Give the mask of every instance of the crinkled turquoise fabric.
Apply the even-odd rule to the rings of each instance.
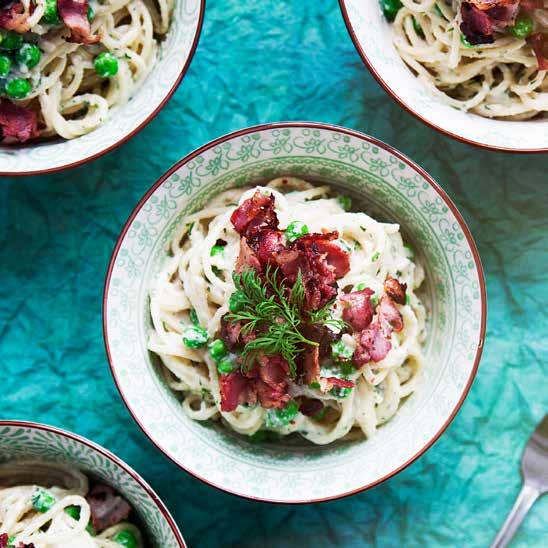
[[[520,488],[519,462],[522,448],[530,432],[548,409],[548,205],[547,156],[518,156],[482,151],[441,136],[401,110],[374,81],[361,62],[346,31],[336,0],[208,0],[203,35],[189,72],[173,99],[152,123],[125,146],[86,166],[56,175],[0,181],[0,417],[42,421],[75,431],[110,448],[143,474],[170,507],[191,547],[368,546],[488,546]],[[213,138],[245,126],[270,121],[306,119],[334,123],[364,131],[395,146],[429,171],[457,203],[476,238],[486,272],[489,300],[487,340],[478,376],[460,413],[442,438],[417,462],[391,480],[367,492],[340,501],[299,507],[276,506],[239,500],[200,483],[168,462],[143,436],[121,402],[107,367],[101,332],[101,303],[104,274],[116,237],[135,203],[154,181],[179,158]],[[515,539],[515,546],[548,546],[548,496],[536,504]]]

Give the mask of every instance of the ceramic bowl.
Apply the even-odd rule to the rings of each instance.
[[[89,477],[109,484],[126,499],[138,515],[153,548],[184,548],[186,544],[170,513],[153,490],[136,472],[120,459],[102,447],[84,438],[63,430],[42,424],[20,421],[10,421],[0,420],[0,463],[21,460],[59,463],[77,468]]]
[[[548,119],[520,122],[488,119],[474,114],[459,111],[449,106],[429,91],[412,73],[401,59],[392,42],[392,30],[381,11],[378,0],[339,0],[343,16],[352,39],[365,64],[382,87],[404,108],[423,122],[449,136],[464,142],[481,147],[512,152],[548,152]]]
[[[341,497],[375,485],[399,471],[421,455],[439,437],[459,409],[471,385],[480,358],[485,328],[486,293],[479,256],[469,231],[454,204],[428,174],[403,155],[378,140],[347,129],[312,123],[281,123],[250,128],[219,138],[184,158],[157,181],[136,206],[121,233],[110,262],[105,286],[103,315],[105,343],[114,379],[128,408],[147,436],[173,461],[198,478],[226,491],[254,499],[288,503],[313,502]],[[205,206],[213,195],[229,187],[261,183],[282,175],[291,175],[318,182],[325,181],[346,194],[377,218],[400,222],[405,236],[419,252],[428,274],[423,297],[429,306],[428,336],[425,347],[426,369],[418,389],[401,407],[396,416],[371,439],[360,442],[318,446],[305,442],[256,445],[220,425],[195,422],[186,417],[175,394],[167,386],[157,360],[145,347],[150,324],[148,291],[167,257],[166,246],[187,214]]]
[[[156,116],[176,90],[187,70],[198,44],[205,8],[205,0],[176,0],[171,26],[166,38],[161,44],[153,69],[128,103],[111,111],[109,120],[90,133],[71,140],[66,140],[59,138],[35,144],[31,143],[19,146],[0,146],[0,175],[30,175],[56,171],[77,166],[92,160],[114,149],[131,138]]]

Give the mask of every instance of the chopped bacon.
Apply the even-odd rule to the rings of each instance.
[[[9,537],[7,533],[3,533],[5,534],[0,534],[0,548],[6,548],[8,544],[8,541]]]
[[[274,261],[277,255],[285,249],[282,233],[280,231],[271,229],[263,229],[256,234],[255,241],[255,248],[257,257],[260,264],[265,265]]]
[[[17,105],[6,99],[0,99],[0,127],[1,133],[4,138],[13,138],[21,142],[24,142],[32,138],[39,136],[37,117],[36,113],[28,108]]]
[[[21,34],[30,30],[30,25],[28,22],[28,18],[34,8],[32,3],[30,6],[30,12],[25,11],[24,3],[16,2],[8,6],[6,6],[0,9],[0,28],[13,31]]]
[[[254,384],[260,404],[264,408],[281,408],[285,407],[290,398],[290,397],[287,391],[287,384],[283,387],[280,386],[274,387],[264,382],[260,379],[256,379]]]
[[[386,334],[390,334],[393,331],[400,332],[403,328],[403,317],[392,299],[387,295],[383,295],[380,301],[378,314],[379,322],[383,330]]]
[[[99,41],[100,37],[92,35],[89,21],[87,15],[89,7],[88,0],[57,0],[57,7],[64,24],[71,30],[69,41],[84,44],[93,44]]]
[[[274,209],[274,196],[271,194],[266,194],[256,191],[252,197],[244,201],[232,214],[230,219],[236,231],[241,235],[246,235],[251,236],[259,230],[267,228],[275,230],[278,228],[278,219]]]
[[[224,317],[221,321],[221,337],[224,342],[229,350],[233,350],[237,347],[240,342],[240,334],[242,326],[241,321],[234,322],[227,320]]]
[[[334,268],[335,276],[338,278],[343,277],[350,270],[349,254],[340,247],[339,245],[332,241],[338,238],[338,232],[335,231],[326,233],[314,233],[306,235],[296,240],[296,244],[299,249],[307,248],[311,247],[320,253],[326,255],[327,264]]]
[[[370,298],[375,293],[371,289],[367,288],[362,290],[353,292],[343,295],[340,299],[343,304],[343,312],[342,314],[343,320],[350,324],[355,331],[362,331],[371,323],[374,313]]]
[[[472,45],[493,43],[494,40],[493,33],[497,31],[501,31],[514,24],[517,15],[520,7],[520,0],[468,0],[462,2],[461,7],[462,22],[460,28],[467,39]]]
[[[253,389],[253,381],[246,378],[238,371],[234,371],[226,375],[220,375],[221,410],[225,412],[230,412],[235,410],[240,404],[247,403],[252,404],[256,402],[256,394]]]
[[[399,304],[405,304],[406,300],[406,294],[407,284],[401,284],[398,280],[394,278],[388,277],[385,281],[384,286],[384,290],[387,295],[394,301]]]
[[[537,59],[539,70],[548,70],[548,34],[537,32],[528,37],[527,41],[533,49]]]
[[[289,374],[289,364],[282,356],[263,356],[265,355],[259,357],[259,375],[262,381],[272,387],[285,387],[287,383],[287,378]]]
[[[102,484],[96,484],[90,491],[86,498],[90,506],[92,525],[97,532],[100,532],[127,519],[131,511],[131,507],[112,487]]]
[[[320,375],[320,365],[319,358],[320,350],[318,346],[313,346],[313,347],[305,349],[302,355],[302,374],[304,383],[309,384],[317,380]]]
[[[360,333],[357,346],[352,359],[355,364],[361,367],[370,361],[378,362],[385,358],[391,348],[391,344],[378,323],[374,323]]]
[[[356,384],[352,381],[335,377],[326,377],[328,378],[323,378],[327,381],[328,385],[330,385],[342,388],[353,388]]]
[[[320,400],[316,399],[308,398],[303,398],[299,406],[299,410],[303,415],[308,416],[313,416],[318,414],[323,408],[323,404]]]
[[[243,237],[240,240],[240,249],[238,257],[236,262],[235,269],[236,273],[241,273],[247,270],[254,270],[260,273],[261,269],[261,264],[255,253],[251,248],[247,242],[247,238]]]

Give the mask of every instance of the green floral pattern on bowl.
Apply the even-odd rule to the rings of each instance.
[[[185,546],[184,541],[168,511],[145,481],[128,466],[116,457],[101,447],[83,438],[55,428],[34,423],[0,421],[0,462],[15,460],[34,460],[59,463],[73,466],[94,478],[99,479],[112,486],[127,499],[140,518],[146,529],[146,533],[154,548],[180,548]]]
[[[358,51],[376,78],[395,98],[417,116],[430,125],[458,139],[482,146],[513,151],[548,151],[548,119],[525,121],[505,121],[489,119],[455,109],[444,103],[442,98],[433,94],[424,84],[417,79],[401,59],[392,42],[392,28],[383,16],[378,0],[339,0],[349,31]]]
[[[178,79],[190,62],[198,39],[205,4],[204,0],[176,0],[170,28],[166,38],[160,45],[157,58],[150,73],[127,104],[111,110],[109,120],[90,133],[71,140],[55,139],[41,143],[22,146],[0,146],[0,173],[7,175],[12,174],[29,174],[49,170],[61,169],[67,166],[82,163],[109,150],[141,128],[154,114],[174,89]]]
[[[287,502],[310,501],[337,497],[374,485],[400,469],[423,452],[443,430],[460,405],[472,381],[480,355],[485,321],[485,294],[481,267],[472,239],[454,205],[420,168],[382,143],[350,130],[315,124],[297,123],[256,127],[222,138],[185,158],[157,183],[134,211],[112,257],[106,286],[104,316],[106,344],[115,380],[135,419],[159,448],[187,471],[222,489],[247,497]],[[204,206],[213,195],[229,187],[261,183],[281,175],[292,175],[319,182],[324,181],[352,197],[367,212],[379,218],[400,222],[405,237],[413,244],[428,272],[423,296],[431,311],[425,352],[427,366],[417,392],[405,401],[395,417],[371,440],[320,447],[298,441],[266,445],[255,445],[220,426],[194,422],[185,416],[178,400],[165,383],[156,359],[145,348],[150,325],[148,292],[165,259],[166,246],[186,215]]]

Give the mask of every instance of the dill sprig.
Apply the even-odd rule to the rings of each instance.
[[[331,301],[319,310],[309,312],[305,308],[305,289],[300,271],[293,286],[289,289],[280,279],[277,269],[272,269],[268,266],[262,278],[253,270],[245,271],[239,274],[233,274],[238,306],[226,315],[227,320],[233,322],[242,322],[242,334],[254,332],[257,338],[247,343],[242,353],[242,369],[249,370],[261,354],[271,356],[280,355],[288,362],[291,376],[295,376],[297,367],[296,358],[307,346],[316,346],[320,344],[307,338],[302,333],[304,327],[317,324],[341,330],[346,326],[345,322],[331,317],[331,307],[335,301]]]

